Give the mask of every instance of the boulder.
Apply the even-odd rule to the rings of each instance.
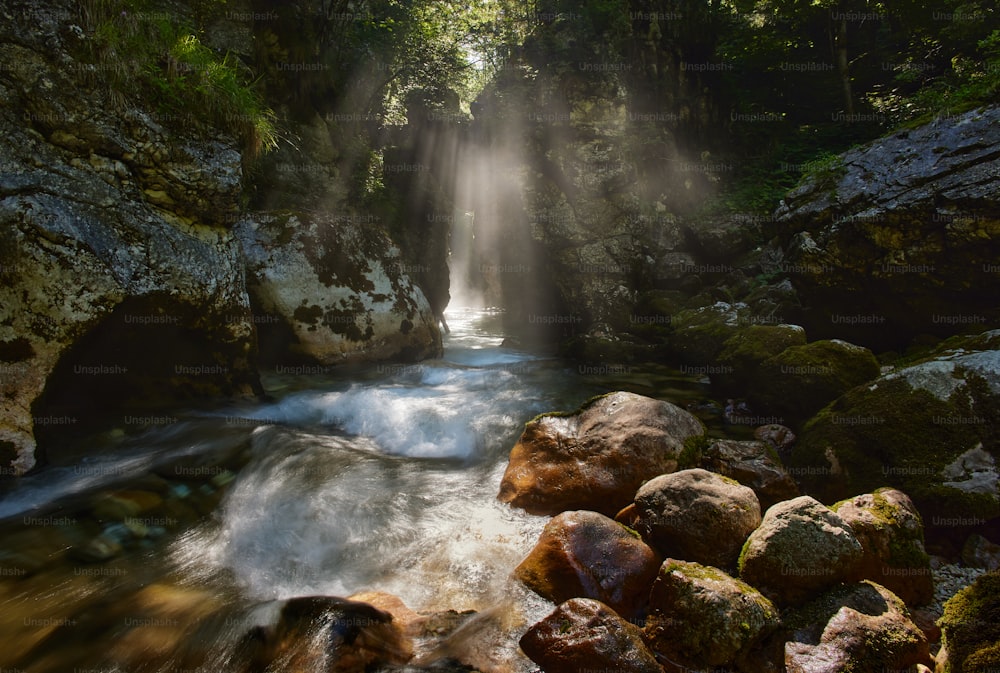
[[[760,376],[760,367],[762,363],[794,346],[803,346],[807,343],[805,331],[800,327],[793,325],[748,324],[726,340],[718,356],[718,362],[729,371],[711,377],[713,389],[726,396],[742,396],[762,385],[768,385],[768,381]]]
[[[908,605],[925,605],[934,598],[934,584],[930,566],[930,558],[925,551],[922,520],[910,498],[897,489],[885,488],[836,503],[831,507],[851,529],[865,551],[858,571],[860,579],[869,579],[885,587],[897,595]]]
[[[750,307],[742,303],[715,302],[717,303],[695,309],[685,309],[672,316],[670,333],[668,339],[673,358],[681,367],[681,372],[694,374],[731,376],[737,374],[734,366],[718,362],[719,355],[730,339],[752,324]]]
[[[748,538],[739,557],[739,574],[742,579],[758,589],[776,603],[783,606],[803,603],[816,593],[855,576],[863,556],[863,549],[850,527],[834,512],[809,496],[800,497],[776,504],[765,512],[761,525]]]
[[[287,212],[253,213],[234,227],[247,261],[247,285],[259,323],[262,358],[273,363],[288,364],[289,354],[299,361],[325,365],[397,359],[414,361],[441,353],[441,337],[436,318],[422,292],[410,281],[398,250],[376,223],[356,224],[362,217]]]
[[[535,514],[546,515],[574,509],[586,509],[612,516],[629,503],[642,483],[658,475],[676,470],[679,457],[688,439],[700,437],[705,428],[697,418],[672,404],[627,392],[616,392],[591,400],[571,415],[545,414],[529,422],[510,455],[510,461],[503,476],[498,497],[501,501]]]
[[[322,662],[330,673],[350,673],[380,666],[405,663],[413,656],[413,645],[393,621],[392,615],[366,603],[325,596],[291,598],[285,602],[274,625],[254,627],[243,640],[244,649],[255,666],[262,670],[279,661],[293,669],[312,670]]]
[[[711,442],[702,455],[701,464],[703,468],[735,480],[752,489],[758,498],[761,510],[765,510],[776,503],[797,497],[800,493],[797,484],[785,471],[775,449],[771,445],[761,441],[746,441],[719,439]]]
[[[818,411],[848,390],[878,377],[880,373],[880,367],[873,354],[868,349],[835,339],[790,347],[761,363],[757,369],[757,380],[745,393],[749,402],[755,409],[784,418],[788,423],[796,425],[807,420]]]
[[[785,460],[790,456],[792,448],[796,441],[797,437],[792,430],[784,426],[777,424],[762,425],[754,430],[754,437],[759,441],[764,442],[776,450],[780,459]]]
[[[826,170],[818,171],[786,196],[774,217],[774,229],[788,249],[786,269],[808,309],[804,325],[817,338],[840,337],[878,349],[894,348],[916,334],[950,335],[965,326],[987,323],[999,317],[995,298],[1000,292],[1000,219],[995,205],[1000,193],[1000,159],[992,149],[1000,142],[1000,107],[994,106],[936,120],[915,129],[906,129],[845,153]]]
[[[560,513],[546,525],[533,549],[514,571],[515,577],[541,596],[557,604],[576,597],[598,599],[626,619],[636,619],[645,613],[650,588],[660,566],[660,557],[633,532],[601,514],[585,511],[573,511]]]
[[[1000,570],[1000,545],[996,544],[979,534],[974,534],[969,536],[962,548],[961,555],[962,562],[968,567],[983,568],[990,570]]]
[[[651,546],[663,555],[726,568],[734,568],[743,543],[762,521],[759,502],[753,490],[729,478],[698,468],[655,477],[640,488],[635,497],[636,529]]]
[[[618,670],[633,673],[662,673],[662,669],[643,641],[643,634],[640,628],[624,620],[604,604],[591,599],[575,598],[561,604],[546,618],[532,626],[520,640],[520,646],[526,655],[547,673],[579,673],[585,670]]]
[[[786,617],[788,634],[785,646],[785,665],[788,673],[839,673],[845,671],[864,673],[911,670],[916,666],[931,664],[928,644],[921,630],[912,622],[902,601],[890,591],[872,581],[834,588]]]
[[[945,603],[943,615],[939,621],[942,631],[942,647],[947,653],[938,669],[939,673],[987,673],[1000,665],[1000,572],[994,571],[980,577],[974,582],[960,591]]]
[[[800,477],[805,490],[830,503],[884,486],[895,487],[911,496],[928,527],[950,527],[980,524],[1000,513],[1000,494],[996,464],[997,450],[992,429],[1000,419],[1000,330],[980,335],[947,340],[932,354],[882,376],[870,383],[850,390],[811,419],[800,434],[788,463],[790,472]]]
[[[748,656],[756,644],[780,625],[779,613],[772,603],[754,588],[716,568],[690,562],[667,559],[660,569],[650,595],[650,610],[643,632],[651,649],[666,660],[694,670],[733,664]]]

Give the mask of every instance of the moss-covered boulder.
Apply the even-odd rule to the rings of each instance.
[[[944,605],[944,614],[938,622],[942,629],[942,641],[947,653],[938,669],[939,673],[987,673],[1000,669],[1000,572],[995,571],[980,577],[971,585],[960,591]]]
[[[928,358],[850,390],[809,420],[801,433],[788,462],[791,473],[800,476],[806,490],[829,502],[890,485],[910,495],[929,527],[949,527],[979,524],[1000,514],[1000,493],[998,489],[996,428],[1000,419],[1000,331],[971,339],[980,347],[987,345],[994,350],[973,351],[957,341]]]
[[[582,509],[596,511],[611,517],[630,503],[642,483],[659,475],[675,471],[686,441],[704,435],[704,426],[695,416],[672,404],[627,392],[616,392],[593,399],[573,414],[545,414],[529,422],[510,455],[510,460],[500,485],[499,500],[534,514],[557,514],[564,511]]]
[[[747,656],[756,643],[780,625],[779,613],[772,603],[754,588],[716,568],[691,562],[668,559],[662,565],[650,595],[650,612],[644,628],[645,637],[653,651],[665,659],[685,667],[700,670],[704,667],[730,665]]]
[[[575,597],[590,598],[601,601],[627,619],[639,618],[645,611],[650,589],[660,566],[660,557],[631,530],[597,512],[572,511],[559,514],[546,524],[535,546],[514,571],[515,577],[541,596],[558,604]]]
[[[759,528],[748,537],[739,558],[740,578],[754,586],[776,603],[783,606],[803,603],[818,592],[856,576],[863,554],[863,549],[850,527],[833,511],[809,496],[803,496],[774,505],[768,509]]]
[[[934,598],[934,584],[930,566],[930,559],[925,550],[922,519],[908,496],[897,489],[886,488],[838,502],[831,507],[851,528],[863,547],[864,554],[859,571],[860,579],[868,579],[883,585],[910,605],[924,605]]]
[[[724,343],[718,357],[719,364],[724,368],[719,374],[712,376],[712,388],[722,395],[743,397],[762,384],[760,368],[765,361],[780,354],[788,348],[806,345],[806,333],[801,327],[790,325],[758,325],[752,324],[741,329]]]
[[[762,441],[745,441],[722,439],[712,441],[702,454],[701,463],[702,467],[735,480],[753,490],[759,500],[761,509],[764,510],[779,502],[800,496],[798,486],[789,474],[785,471],[775,448],[769,444]]]
[[[881,369],[873,354],[868,349],[839,340],[826,340],[790,347],[761,363],[757,369],[758,379],[746,392],[747,399],[756,410],[783,417],[786,423],[797,424],[806,420],[829,403],[850,389],[878,377]]]
[[[925,636],[911,620],[902,600],[880,585],[868,581],[835,588],[786,616],[785,666],[788,673],[884,673],[888,671],[916,670],[915,666],[932,664]]]
[[[759,502],[753,490],[732,479],[698,468],[694,468],[659,476],[644,484],[635,495],[635,528],[652,547],[665,556],[675,557],[724,568],[734,568],[744,540],[762,522]]]
[[[645,644],[639,627],[623,619],[607,606],[595,600],[578,598],[561,603],[552,613],[529,629],[518,642],[524,653],[547,673],[579,673],[584,670],[607,671],[627,671],[631,673],[662,673],[662,669]]]
[[[728,367],[722,368],[718,361],[718,356],[722,351],[728,340],[750,324],[750,310],[747,304],[718,302],[713,305],[679,311],[672,317],[670,334],[668,340],[671,356],[674,360],[685,368],[690,368],[693,373],[704,373],[708,375],[730,374],[734,371]]]

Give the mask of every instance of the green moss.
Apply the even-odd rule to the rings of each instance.
[[[581,414],[585,410],[597,401],[607,396],[615,394],[616,390],[611,392],[592,396],[579,406],[576,410],[568,411],[560,410],[540,413],[528,421],[525,425],[535,423],[546,417],[569,417]]]
[[[678,457],[678,469],[685,469],[697,467],[701,464],[703,455],[711,442],[706,435],[694,435],[686,438],[682,449]]]
[[[938,623],[942,630],[942,641],[949,651],[951,670],[956,673],[965,673],[964,663],[978,652],[983,651],[982,659],[990,654],[989,648],[994,647],[1000,640],[1000,573],[995,571],[980,577],[971,585],[963,589],[950,599],[944,606],[944,612]],[[977,660],[973,658],[972,663],[976,666]]]

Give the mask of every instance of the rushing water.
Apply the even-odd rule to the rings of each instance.
[[[591,376],[558,359],[502,347],[498,316],[476,311],[450,312],[451,329],[443,358],[414,365],[379,365],[340,376],[273,374],[263,380],[271,402],[186,414],[137,436],[110,435],[101,458],[28,478],[0,504],[0,515],[23,525],[5,541],[0,557],[9,569],[25,551],[51,555],[101,529],[96,524],[67,516],[116,483],[141,483],[151,474],[217,478],[200,489],[225,486],[225,496],[199,522],[156,540],[149,536],[126,556],[101,565],[45,565],[28,576],[9,570],[3,584],[0,635],[22,643],[0,657],[0,665],[23,665],[40,673],[98,666],[103,671],[134,670],[135,652],[156,652],[156,646],[122,646],[141,638],[122,626],[122,614],[173,615],[169,618],[126,618],[126,626],[160,627],[159,638],[170,641],[170,628],[206,642],[212,671],[225,672],[234,643],[280,599],[313,594],[346,596],[363,591],[389,592],[419,611],[473,610],[497,617],[482,641],[470,644],[507,665],[497,670],[528,670],[516,653],[517,635],[551,607],[509,581],[510,572],[532,546],[546,520],[498,503],[495,498],[508,454],[526,420],[543,411],[574,408],[591,395],[620,387],[695,399],[705,392],[696,384],[664,375],[630,372],[626,382]],[[186,670],[182,655],[163,654],[135,670]],[[218,606],[229,616],[220,622]]]

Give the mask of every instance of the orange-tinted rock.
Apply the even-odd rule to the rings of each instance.
[[[885,488],[839,502],[832,507],[851,528],[863,547],[864,553],[857,579],[868,579],[884,586],[911,605],[922,605],[930,602],[935,594],[929,556],[925,552],[922,520],[910,498],[896,489]]]
[[[702,464],[704,468],[735,480],[753,490],[757,496],[763,511],[777,502],[794,498],[799,495],[798,485],[784,469],[774,449],[760,441],[741,441],[720,439],[713,441],[703,453]]]
[[[620,524],[599,513],[584,511],[572,511],[559,514],[547,524],[534,548],[516,569],[514,575],[533,591],[557,604],[576,597],[596,599],[606,604],[625,618],[636,618],[644,613],[651,586],[660,566],[660,558],[650,547]]]
[[[524,653],[547,673],[579,673],[586,670],[603,671],[619,671],[631,673],[664,673],[662,669],[643,641],[642,632],[638,627],[624,620],[606,605],[590,599],[572,599],[561,605],[551,614],[528,630],[519,642]]]
[[[535,514],[549,515],[571,510],[586,509],[612,516],[632,501],[635,492],[644,481],[677,469],[677,460],[686,439],[704,434],[704,428],[700,421],[688,412],[672,404],[626,392],[616,392],[593,400],[572,415],[544,415],[528,423],[520,439],[511,452],[509,464],[503,478],[498,496],[501,501]]]

